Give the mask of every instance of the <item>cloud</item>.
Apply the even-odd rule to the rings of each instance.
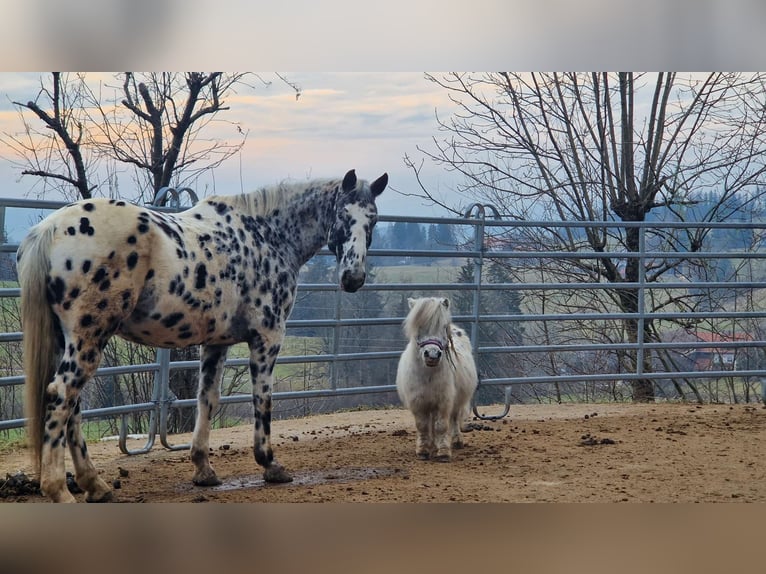
[[[243,151],[212,172],[203,174],[194,184],[201,195],[212,193],[235,193],[278,182],[286,178],[338,177],[351,168],[356,168],[361,178],[373,179],[386,171],[399,189],[412,189],[416,183],[401,159],[406,153],[413,154],[417,146],[427,144],[435,130],[434,108],[448,105],[449,101],[442,89],[428,81],[419,73],[285,73],[285,78],[301,86],[301,97],[296,101],[294,90],[273,76],[261,74],[271,85],[253,83],[252,87],[241,87],[225,101],[230,108],[205,127],[201,138],[224,141],[238,138],[240,128],[249,133]],[[0,93],[13,90],[13,99],[24,101],[34,98],[39,90],[40,78],[37,74],[21,76],[5,73],[0,75]],[[17,132],[23,128],[15,111],[0,111],[0,131],[7,133]],[[5,186],[5,195],[23,195],[33,184],[32,178],[25,177],[18,184]],[[89,75],[103,85],[115,84],[110,75]],[[20,176],[0,160],[1,173],[10,173],[15,181]],[[10,157],[8,150],[0,150],[0,159]],[[433,177],[447,182],[448,176],[442,174]],[[391,194],[384,203],[393,209]]]

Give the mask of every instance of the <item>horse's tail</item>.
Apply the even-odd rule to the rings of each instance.
[[[52,225],[42,227],[38,225],[30,231],[19,247],[17,263],[18,277],[21,290],[21,321],[23,333],[23,360],[25,376],[25,414],[27,418],[27,432],[35,469],[38,473],[40,468],[45,410],[45,389],[54,377],[58,355],[55,320],[47,295],[47,284],[50,267],[50,253],[54,229]]]

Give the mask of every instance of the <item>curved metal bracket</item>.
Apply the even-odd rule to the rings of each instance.
[[[199,200],[195,191],[188,187],[184,187],[177,190],[171,187],[161,187],[158,191],[153,200],[151,205],[156,206],[167,206],[176,209],[181,209],[183,206],[181,199],[181,193],[184,191],[189,198],[192,206],[197,204]]]
[[[168,442],[168,431],[167,426],[169,411],[169,405],[173,402],[171,398],[163,401],[160,407],[160,442],[165,449],[172,451],[189,450],[191,447],[191,443],[172,445]]]
[[[503,418],[509,413],[511,400],[511,387],[506,385],[505,390],[505,402],[504,409],[502,413],[498,415],[483,415],[479,413],[476,405],[474,404],[472,408],[474,415],[478,418],[482,420],[498,420]]]
[[[496,207],[492,204],[473,203],[467,207],[465,214],[465,218],[469,218],[486,219],[486,212],[488,209],[491,213],[494,220],[500,220],[501,216]],[[476,216],[472,215],[475,210]]]
[[[129,455],[144,454],[150,451],[154,444],[157,431],[157,411],[153,409],[150,413],[150,420],[148,432],[148,436],[146,444],[142,448],[130,450],[127,446],[128,431],[127,418],[127,413],[122,414],[118,443],[120,449],[124,454]]]

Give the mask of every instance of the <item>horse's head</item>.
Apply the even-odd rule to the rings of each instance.
[[[449,310],[449,299],[437,297],[425,297],[427,298],[408,299],[410,311],[404,323],[404,330],[408,337],[416,342],[419,354],[424,363],[428,367],[435,367],[439,365],[444,355],[449,352],[451,314]]]
[[[328,247],[335,254],[340,267],[339,271],[341,288],[347,292],[355,292],[364,284],[366,277],[366,254],[371,242],[373,229],[377,220],[377,209],[374,201],[386,187],[388,180],[386,172],[370,184],[363,180],[357,180],[354,170],[350,170],[343,179],[336,203],[336,216],[328,238]]]

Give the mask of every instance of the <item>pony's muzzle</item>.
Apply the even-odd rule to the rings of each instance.
[[[438,366],[441,360],[442,355],[442,351],[437,347],[433,346],[424,348],[423,353],[423,357],[425,365],[429,367],[434,367]]]
[[[346,292],[353,293],[355,292],[364,285],[366,279],[366,275],[365,271],[357,272],[347,269],[342,272],[340,281],[342,290]]]

